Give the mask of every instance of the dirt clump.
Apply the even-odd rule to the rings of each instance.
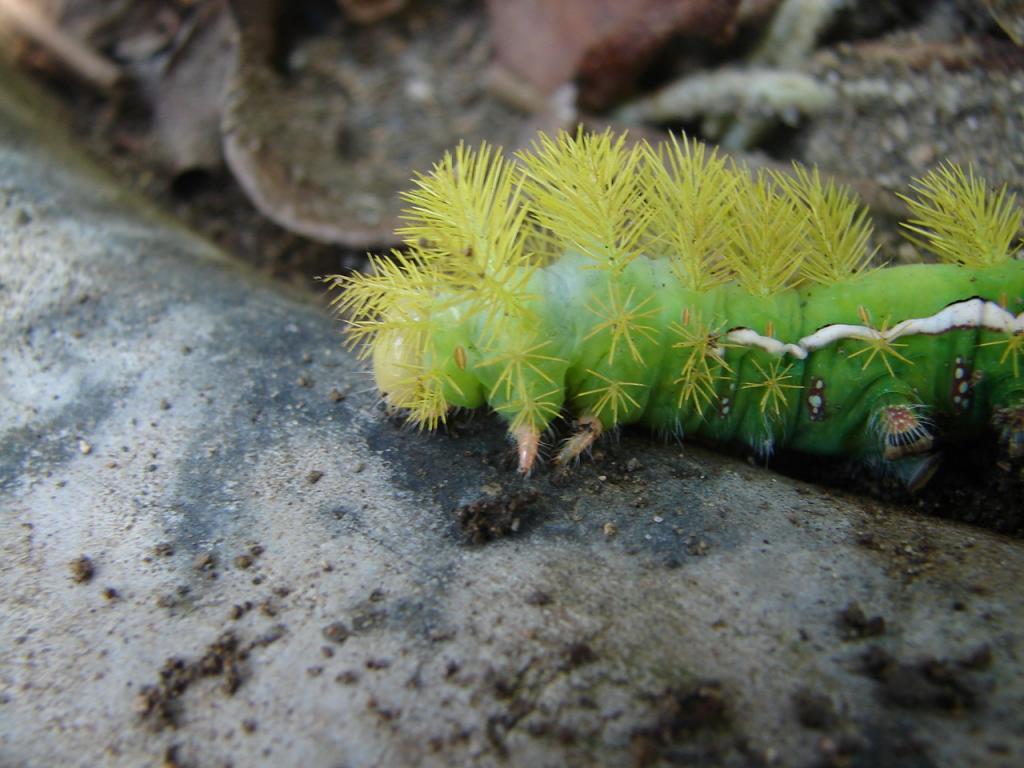
[[[458,507],[455,512],[456,518],[465,540],[469,543],[477,545],[508,536],[519,531],[523,521],[524,511],[537,500],[538,494],[534,490],[508,494],[503,494],[494,498],[481,499]]]

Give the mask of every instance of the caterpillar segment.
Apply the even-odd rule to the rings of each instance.
[[[435,429],[453,408],[491,407],[507,422],[524,475],[539,462],[542,433],[565,414],[575,423],[554,461],[565,465],[587,452],[602,434],[622,424],[644,423],[660,433],[723,443],[743,442],[765,456],[780,448],[877,460],[915,488],[935,472],[939,442],[993,430],[1009,457],[1024,456],[1024,263],[1018,259],[1021,212],[1006,190],[993,192],[971,171],[947,164],[913,183],[907,234],[935,255],[940,263],[871,269],[871,220],[850,192],[799,166],[790,174],[748,174],[693,140],[677,138],[656,149],[610,134],[543,137],[513,165],[487,146],[475,152],[460,146],[406,195],[407,249],[392,259],[372,258],[369,273],[330,277],[352,341],[370,358],[385,401],[419,427]]]

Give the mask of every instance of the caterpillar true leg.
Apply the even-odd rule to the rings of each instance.
[[[576,432],[566,441],[556,457],[556,463],[564,465],[574,460],[591,447],[604,431],[600,419],[595,416],[590,415],[579,418],[575,424]]]

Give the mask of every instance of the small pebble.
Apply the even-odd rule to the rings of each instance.
[[[95,573],[95,567],[91,559],[87,555],[83,555],[71,561],[69,565],[72,578],[76,583],[87,583],[92,579]]]
[[[337,621],[325,626],[322,631],[323,636],[328,640],[338,644],[344,643],[350,635],[349,631],[346,625],[342,621]]]
[[[215,558],[210,552],[203,552],[198,554],[197,554],[193,560],[193,568],[196,570],[206,570],[212,568],[215,563]]]

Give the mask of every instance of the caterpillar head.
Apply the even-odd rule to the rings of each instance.
[[[377,335],[372,345],[372,365],[375,382],[385,402],[389,407],[400,409],[413,407],[419,397],[417,379],[414,374],[422,367],[422,352],[415,340],[410,338],[410,334],[401,330],[394,330]]]

